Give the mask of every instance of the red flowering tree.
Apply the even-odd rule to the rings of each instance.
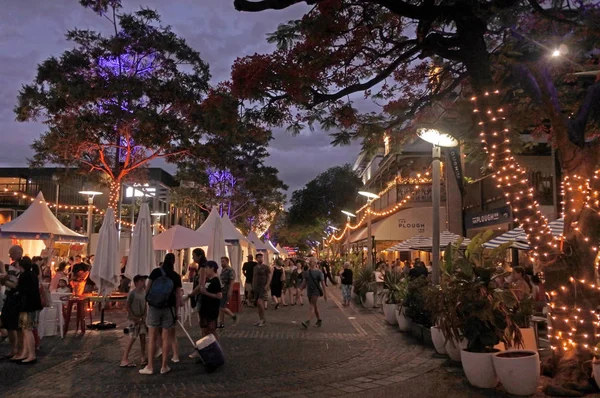
[[[416,127],[430,121],[450,104],[459,109],[465,97],[472,99],[474,128],[452,132],[463,140],[475,142],[488,154],[488,164],[534,248],[533,256],[546,273],[549,287],[554,289],[569,282],[569,278],[587,281],[575,294],[573,289],[558,298],[557,315],[585,322],[572,338],[565,338],[567,330],[561,325],[558,331],[564,332],[555,343],[566,359],[573,357],[580,359],[590,355],[588,336],[592,336],[595,317],[589,310],[578,316],[570,308],[595,309],[597,291],[589,286],[595,274],[595,249],[598,244],[600,222],[596,214],[597,203],[596,171],[599,167],[598,144],[590,140],[598,114],[598,82],[583,82],[570,85],[557,75],[572,66],[566,65],[557,70],[549,66],[544,54],[565,39],[579,42],[575,56],[597,64],[597,45],[598,8],[594,1],[569,2],[528,0],[418,1],[384,0],[235,0],[234,5],[239,11],[252,12],[282,9],[302,3],[308,6],[302,19],[282,24],[268,39],[279,46],[272,54],[250,56],[236,60],[232,72],[232,91],[253,106],[253,111],[266,123],[289,126],[293,131],[315,123],[327,130],[335,128],[333,144],[342,144],[359,137],[367,148],[376,144],[385,131],[400,139],[415,133]],[[513,157],[510,138],[513,131],[531,122],[539,129],[542,120],[549,123],[547,131],[558,152],[564,174],[578,181],[566,201],[565,245],[563,249],[554,241],[536,202],[524,168]],[[355,104],[360,95],[382,105],[383,113],[360,113]]]

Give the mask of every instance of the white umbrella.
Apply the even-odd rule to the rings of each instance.
[[[440,233],[440,247],[444,248],[451,244],[455,243],[462,238],[463,240],[461,244],[462,246],[466,246],[470,243],[470,239],[462,237],[447,230]],[[431,250],[433,245],[433,238],[427,238],[421,242],[412,244],[411,248],[415,250]]]
[[[153,246],[149,207],[147,203],[142,203],[139,214],[135,225],[125,273],[126,277],[132,280],[137,275],[149,275],[152,270],[155,266],[155,254]]]
[[[94,264],[91,271],[90,277],[99,289],[99,295],[104,296],[110,294],[119,283],[120,270],[119,257],[119,243],[117,231],[115,224],[114,212],[112,208],[108,208],[105,215],[104,220],[99,232],[98,245],[96,250]]]
[[[227,255],[225,246],[225,242],[223,234],[223,230],[220,216],[216,207],[213,208],[206,221],[212,223],[207,224],[212,226],[208,248],[207,255],[207,259],[215,261],[219,263],[221,257],[225,257]]]
[[[411,251],[413,246],[424,244],[423,243],[428,239],[420,235],[417,235],[413,237],[393,246],[387,250],[394,251]]]

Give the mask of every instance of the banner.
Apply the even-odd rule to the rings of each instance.
[[[460,154],[460,147],[453,147],[449,149],[448,154],[450,167],[453,169],[455,177],[457,181],[458,186],[461,192],[463,191],[463,177],[461,161]]]

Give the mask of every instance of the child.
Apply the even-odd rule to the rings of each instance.
[[[128,357],[135,340],[139,337],[141,349],[141,366],[147,366],[146,349],[146,342],[147,328],[145,323],[146,313],[146,302],[145,298],[146,294],[145,290],[146,280],[146,276],[136,275],[133,280],[135,286],[134,290],[130,291],[127,299],[126,308],[130,324],[126,332],[129,334],[130,338],[122,357],[120,367],[135,367],[136,365],[128,361]]]
[[[203,337],[212,334],[217,338],[216,329],[220,306],[220,301],[222,297],[222,293],[220,281],[217,275],[218,266],[216,262],[212,261],[208,261],[205,266],[206,268],[206,280],[205,285],[200,288],[200,293],[202,296],[200,311],[200,324]]]
[[[71,293],[71,290],[69,286],[68,285],[68,280],[65,278],[61,278],[58,282],[58,286],[55,292],[60,293]]]

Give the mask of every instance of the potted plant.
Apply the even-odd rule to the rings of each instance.
[[[395,271],[385,272],[384,279],[384,291],[380,293],[384,300],[383,310],[386,321],[391,325],[397,325],[396,312],[397,305],[404,300],[404,289],[401,283],[404,278],[404,274]]]
[[[408,278],[402,278],[395,287],[395,295],[397,303],[397,307],[395,313],[396,319],[399,329],[403,332],[407,332],[411,330],[411,320],[406,317],[406,309],[404,305],[405,300],[408,293]]]
[[[432,325],[431,316],[425,305],[425,298],[431,285],[428,279],[424,277],[420,277],[415,279],[409,279],[407,293],[405,300],[404,299],[405,316],[411,320],[411,331],[414,336],[420,340],[427,342],[431,342],[430,332],[430,328]]]
[[[444,279],[443,291],[447,296],[449,306],[456,309],[449,312],[441,326],[447,339],[464,336],[467,345],[460,352],[463,369],[471,385],[481,388],[494,388],[498,382],[493,362],[493,354],[499,350],[493,348],[501,342],[508,345],[521,344],[521,335],[513,317],[517,301],[511,291],[498,288],[493,280],[495,264],[505,247],[501,247],[492,251],[484,251],[483,245],[491,236],[491,231],[474,237],[464,252],[460,249],[461,241],[454,245],[449,245],[445,252]]]
[[[507,350],[521,349],[537,351],[537,342],[534,329],[531,325],[531,320],[534,310],[534,304],[532,299],[528,295],[519,301],[516,301],[514,306],[511,310],[511,316],[513,320],[517,325],[521,333],[522,339],[521,346],[507,346]]]
[[[354,284],[353,290],[357,295],[362,305],[371,308],[375,305],[374,294],[376,285],[375,278],[374,269],[371,267],[365,267],[358,270],[354,279]]]
[[[447,305],[446,296],[440,285],[432,286],[427,291],[424,298],[425,298],[424,304],[426,309],[430,314],[432,325],[430,329],[432,342],[437,353],[442,355],[447,354],[445,347],[446,343],[446,339],[442,331],[438,325],[444,321],[445,314],[451,310]]]

